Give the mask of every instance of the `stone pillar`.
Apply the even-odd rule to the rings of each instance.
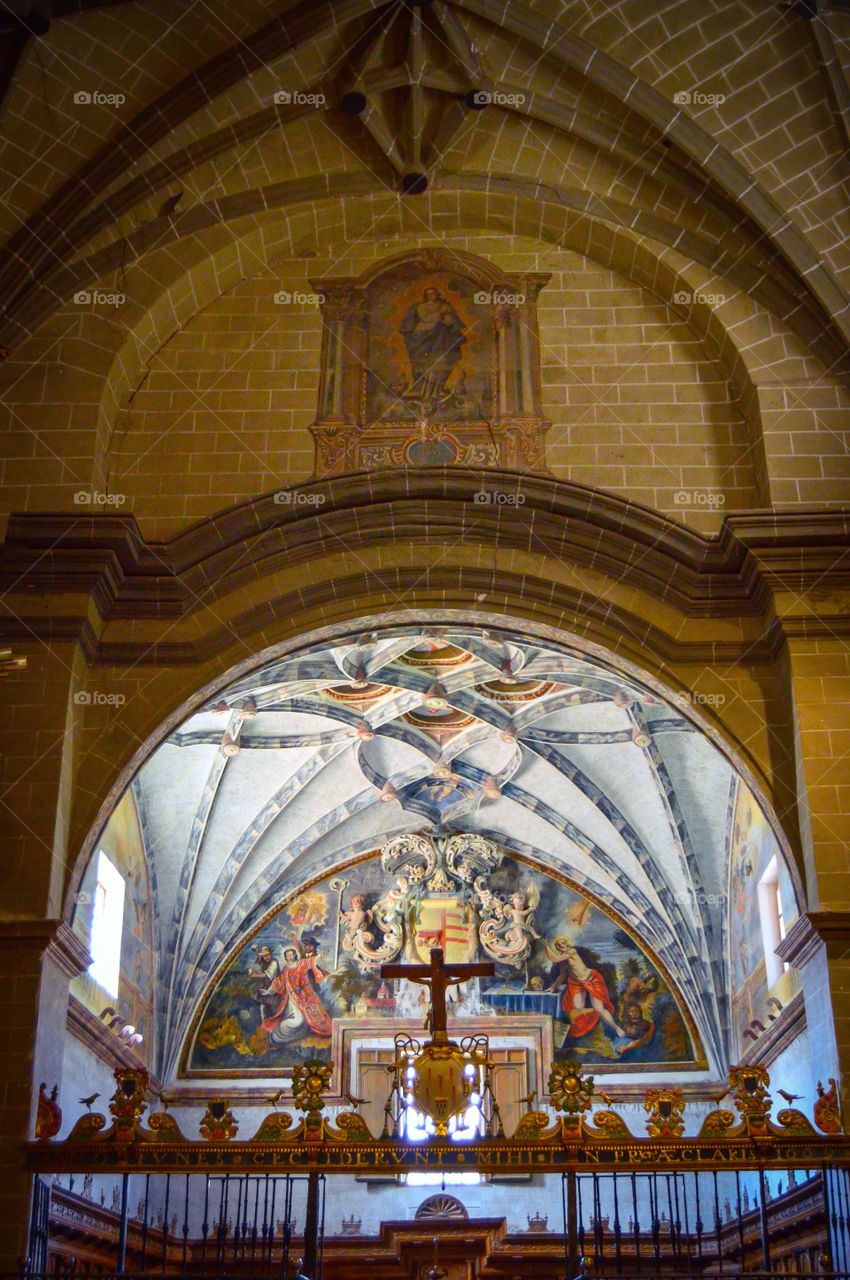
[[[0,1272],[17,1269],[26,1253],[32,1179],[23,1170],[22,1142],[33,1136],[39,1086],[44,1081],[49,1091],[53,1085],[61,1085],[70,978],[84,971],[90,961],[83,945],[64,923],[54,920],[0,921],[0,985],[4,994],[5,1017],[3,1021],[0,1060]]]

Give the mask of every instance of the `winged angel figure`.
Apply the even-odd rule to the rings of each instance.
[[[539,886],[533,880],[525,890],[517,890],[504,902],[487,888],[483,877],[478,877],[474,883],[480,906],[480,913],[483,918],[479,927],[479,937],[486,952],[495,960],[518,967],[524,964],[530,953],[532,942],[540,938],[534,924],[534,914],[539,902]]]

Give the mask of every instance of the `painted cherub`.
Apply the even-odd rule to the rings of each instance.
[[[349,951],[353,949],[354,940],[359,933],[365,933],[373,919],[373,912],[367,907],[365,895],[357,892],[351,895],[349,910],[339,912],[340,920],[345,922],[346,929],[343,941],[343,948]]]

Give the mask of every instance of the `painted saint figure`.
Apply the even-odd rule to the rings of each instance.
[[[552,991],[562,989],[561,1008],[569,1023],[568,1038],[578,1039],[590,1033],[601,1020],[619,1037],[624,1037],[625,1033],[615,1020],[613,1003],[605,980],[600,972],[588,966],[566,936],[559,936],[553,939],[552,947],[544,941],[545,953],[556,968],[554,978],[548,989]]]
[[[278,961],[274,958],[271,948],[266,944],[258,948],[254,947],[257,968],[249,968],[248,975],[253,981],[259,984],[255,992],[255,998],[259,1005],[263,1018],[270,1016],[276,1007],[277,1001],[275,996],[271,989],[273,983],[280,975],[281,967]]]
[[[273,1044],[285,1043],[306,1033],[307,1029],[317,1036],[330,1037],[332,1026],[331,1019],[313,983],[320,984],[329,975],[318,966],[316,942],[308,938],[303,941],[303,953],[300,958],[295,947],[285,948],[281,972],[260,995],[277,997],[275,1007],[262,1021],[261,1028]]]
[[[463,323],[452,306],[434,286],[425,289],[422,300],[409,307],[398,329],[404,338],[411,369],[411,384],[410,391],[427,398],[448,394],[446,383],[463,355],[461,349],[465,342]]]

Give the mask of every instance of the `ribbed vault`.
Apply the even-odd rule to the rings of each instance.
[[[154,873],[161,938],[157,1012],[162,1075],[173,1074],[187,1029],[220,963],[270,911],[295,889],[402,832],[477,832],[540,866],[561,873],[620,917],[664,963],[687,1004],[714,1069],[727,1065],[730,1051],[727,899],[729,812],[738,778],[734,767],[671,694],[667,697],[603,657],[504,631],[459,625],[395,627],[342,644],[324,644],[270,662],[237,680],[181,725],[150,757],[132,784]]]
[[[218,227],[243,235],[247,219],[332,196],[350,199],[383,191],[397,196],[411,175],[472,202],[499,194],[538,201],[545,224],[548,206],[591,218],[603,243],[614,227],[677,252],[780,317],[830,366],[845,367],[847,301],[822,256],[764,183],[732,155],[721,128],[713,135],[675,100],[665,76],[635,73],[577,30],[574,14],[539,4],[494,7],[486,0],[436,0],[430,4],[345,0],[337,4],[296,4],[252,31],[250,10],[232,28],[221,14],[205,47],[218,50],[181,79],[158,68],[160,90],[145,97],[116,66],[117,85],[100,85],[102,93],[125,86],[108,141],[94,148],[89,130],[78,138],[75,170],[57,141],[63,181],[40,207],[29,211],[0,256],[6,312],[2,341],[14,347],[77,289],[144,264],[155,251]],[[77,72],[61,49],[62,23],[57,23],[55,57],[66,63],[62,107],[72,114]],[[78,41],[88,24],[115,21],[100,13],[78,19]],[[329,135],[334,138],[333,160],[315,161]],[[12,203],[26,209],[22,191],[13,187]],[[505,142],[513,159],[510,171],[504,169]],[[130,6],[131,26],[143,7]]]

